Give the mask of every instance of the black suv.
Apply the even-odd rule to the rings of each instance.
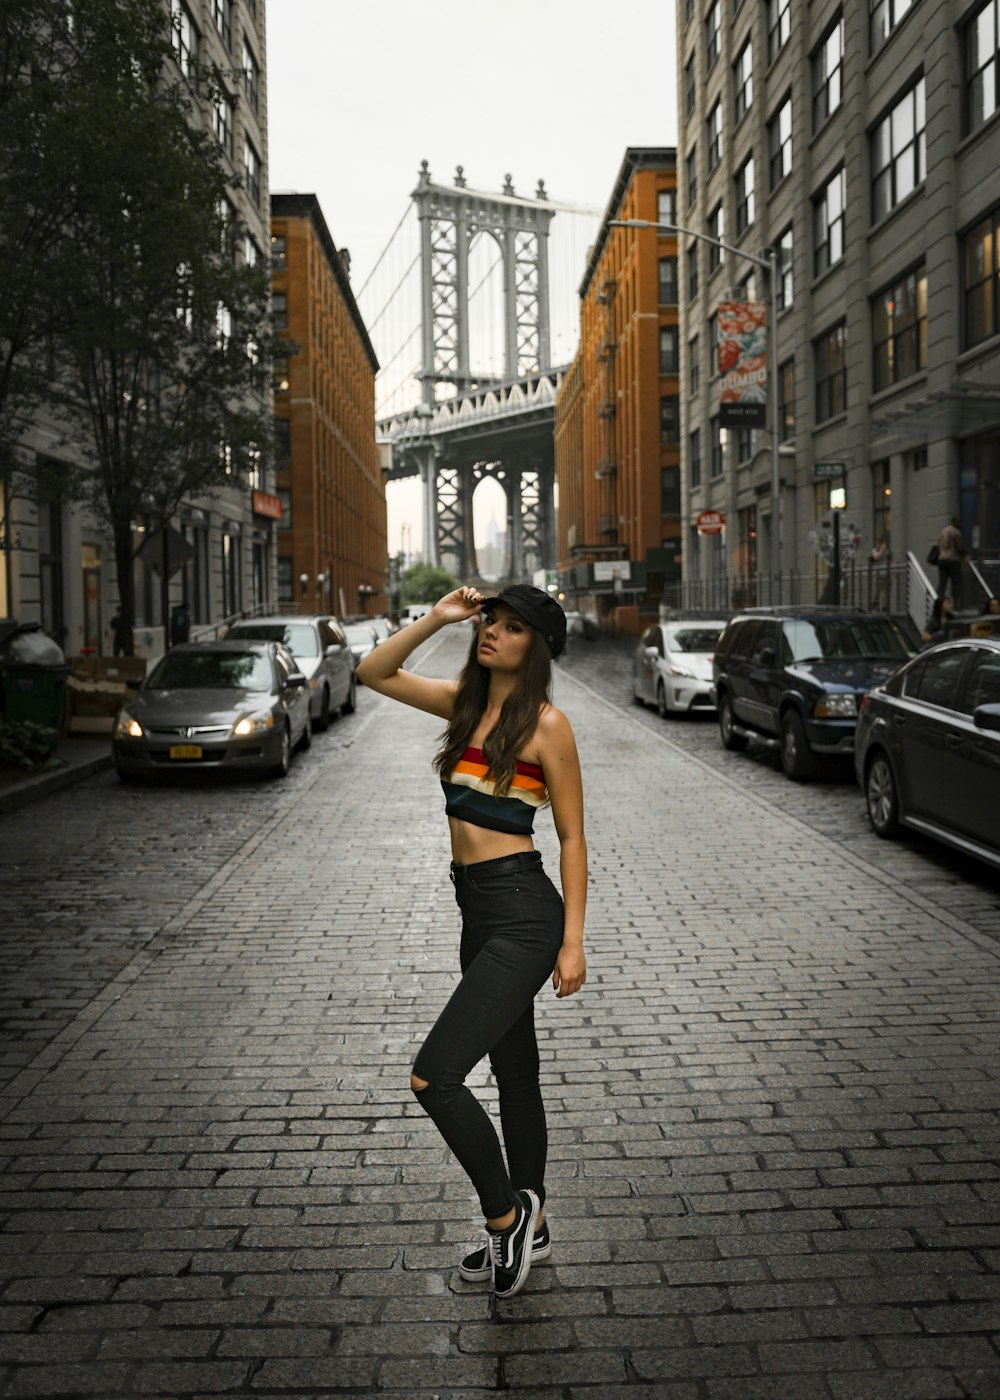
[[[782,768],[788,777],[801,781],[814,775],[816,754],[852,754],[860,698],[915,654],[901,628],[887,616],[858,613],[837,607],[752,608],[733,617],[716,645],[713,666],[713,687],[722,742],[727,750],[745,750],[751,737],[780,750]]]

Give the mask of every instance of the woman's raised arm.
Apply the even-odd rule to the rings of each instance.
[[[455,682],[418,676],[399,668],[419,645],[450,623],[470,619],[478,610],[483,596],[471,587],[462,587],[443,597],[431,611],[389,636],[360,662],[356,671],[357,677],[369,688],[396,700],[444,719],[451,718],[455,692]]]

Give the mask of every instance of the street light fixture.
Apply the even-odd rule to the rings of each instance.
[[[767,271],[770,308],[769,318],[770,400],[772,525],[770,547],[771,603],[778,602],[781,590],[781,513],[780,432],[778,394],[777,289],[779,249],[771,245],[763,251],[765,256],[749,253],[712,236],[674,224],[637,219],[609,220],[609,227],[648,229],[695,238],[762,268]]]

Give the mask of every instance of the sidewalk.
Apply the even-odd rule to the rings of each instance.
[[[111,767],[112,763],[110,735],[71,735],[60,739],[55,756],[59,765],[41,772],[23,774],[15,770],[0,770],[0,814],[12,812],[51,793]]]
[[[377,700],[345,749],[319,754],[320,766],[11,1083],[0,1103],[3,1142],[0,1396],[376,1395],[481,1400],[502,1390],[538,1400],[995,1400],[1000,1394],[1000,1052],[997,948],[962,922],[663,741],[562,672],[556,696],[576,727],[586,783],[592,878],[586,989],[565,1003],[543,990],[536,1005],[549,1119],[552,1256],[506,1304],[458,1278],[457,1259],[477,1228],[474,1193],[407,1089],[412,1056],[455,981],[458,933],[440,792],[428,764],[440,721]],[[453,675],[468,637],[452,631],[421,669]],[[540,846],[550,872],[558,871],[550,816],[540,813]],[[483,1069],[469,1080],[496,1107]]]

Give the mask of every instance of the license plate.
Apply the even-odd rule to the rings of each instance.
[[[203,750],[201,745],[193,744],[180,744],[169,747],[169,757],[173,760],[184,760],[201,759],[203,755]]]

